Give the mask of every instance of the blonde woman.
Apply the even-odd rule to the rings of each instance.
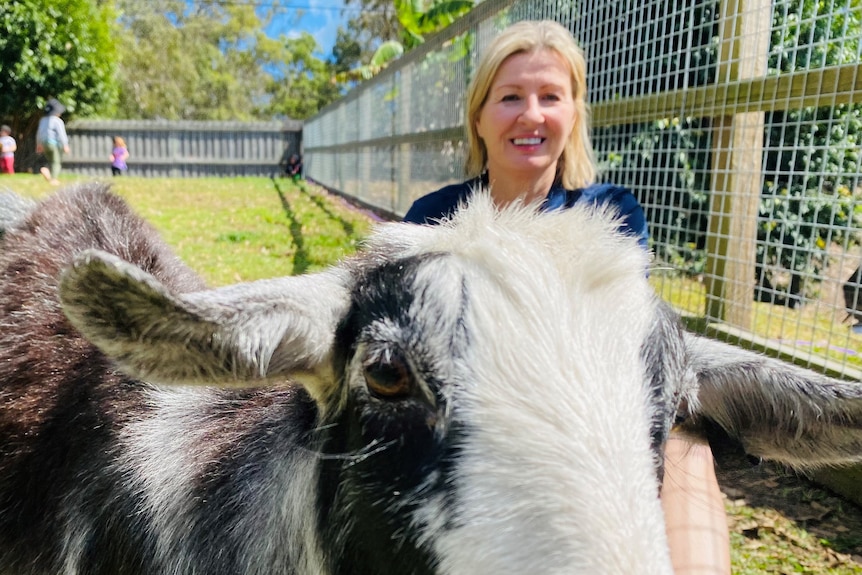
[[[586,63],[582,52],[566,29],[554,21],[522,22],[510,26],[491,43],[481,60],[467,94],[466,124],[468,140],[466,167],[468,180],[431,193],[415,201],[403,220],[421,224],[432,224],[449,215],[478,188],[489,188],[493,200],[501,207],[515,200],[538,203],[542,210],[564,209],[580,203],[607,204],[617,208],[626,231],[637,237],[646,248],[647,227],[643,209],[629,189],[619,186],[595,183],[596,169],[589,134],[589,113],[586,101]],[[723,502],[714,471],[713,455],[707,442],[672,432],[665,451],[665,473],[662,496],[672,561],[677,574],[724,575],[730,572],[729,537]]]

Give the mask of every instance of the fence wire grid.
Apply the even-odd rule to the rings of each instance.
[[[654,255],[651,279],[660,295],[683,313],[691,327],[725,335],[745,344],[783,354],[797,362],[843,376],[861,377],[862,353],[862,299],[858,294],[862,214],[859,141],[862,136],[862,79],[858,75],[862,14],[861,0],[739,0],[539,1],[485,0],[472,12],[306,123],[302,132],[306,175],[317,182],[400,217],[416,197],[463,178],[464,94],[478,56],[491,39],[511,22],[527,19],[553,19],[568,27],[587,55],[593,141],[603,180],[630,186],[646,210]]]

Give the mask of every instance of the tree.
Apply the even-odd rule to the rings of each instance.
[[[267,90],[271,98],[268,108],[270,113],[298,119],[305,119],[315,114],[318,110],[341,96],[340,88],[331,80],[332,69],[329,63],[314,56],[320,49],[312,34],[303,32],[299,37],[279,40],[283,43],[283,58],[267,85]]]
[[[350,18],[344,31],[345,36],[351,38],[359,48],[360,54],[358,61],[354,64],[369,64],[379,45],[388,41],[402,41],[404,32],[396,12],[395,3],[390,0],[345,0],[345,7],[348,9],[357,4],[359,9],[354,17]]]
[[[423,43],[425,36],[440,30],[450,25],[458,18],[469,12],[473,6],[473,0],[395,0],[396,13],[405,32],[402,38],[402,43],[407,50]]]
[[[114,75],[116,53],[111,36],[111,27],[115,14],[108,3],[95,3],[90,0],[8,0],[0,5],[0,117],[11,126],[20,144],[16,158],[20,170],[31,166],[35,158],[35,130],[46,100],[56,96],[67,108],[66,118],[111,114],[117,98],[117,86]]]
[[[119,117],[209,120],[248,120],[256,118],[268,99],[264,87],[268,79],[266,69],[279,54],[273,54],[271,44],[263,32],[278,3],[273,3],[269,11],[258,12],[251,3],[227,3],[216,0],[155,0],[145,3],[134,0],[116,0],[119,11],[120,32],[118,36],[120,92]]]
[[[359,67],[362,63],[362,47],[355,37],[342,27],[339,27],[333,47],[330,61],[333,73],[337,75],[346,73],[351,69]]]
[[[403,54],[404,48],[399,42],[393,41],[387,41],[379,46],[372,57],[371,61],[367,64],[357,66],[354,68],[338,72],[333,76],[336,82],[342,84],[361,81],[369,79],[381,71],[391,62],[397,59]]]
[[[116,0],[120,13],[120,57],[119,74],[121,81],[119,117],[201,120],[243,120],[266,119],[286,115],[299,120],[312,115],[322,106],[341,95],[339,88],[330,83],[332,65],[317,55],[321,50],[311,35],[305,34],[298,38],[268,37],[264,31],[271,19],[282,7],[278,0],[261,5],[249,2],[225,2],[221,0],[152,0],[146,4],[135,0]]]
[[[397,20],[400,24],[400,34],[398,39],[390,38],[379,38],[375,48],[369,59],[366,52],[360,60],[364,62],[347,69],[339,69],[334,76],[335,81],[343,85],[369,79],[384,69],[387,65],[401,56],[404,51],[416,47],[424,42],[424,36],[439,31],[453,23],[456,19],[468,13],[473,8],[474,0],[397,0],[393,3]],[[381,10],[377,20],[362,15],[359,20],[351,20],[350,26],[359,26],[358,22],[369,20],[373,22],[386,21],[383,15],[389,14]],[[362,0],[364,6],[378,6],[377,0]],[[393,33],[396,28],[393,26],[386,31]],[[344,47],[350,46],[345,40]]]

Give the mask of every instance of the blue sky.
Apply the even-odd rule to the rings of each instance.
[[[280,10],[267,30],[268,34],[275,36],[280,34],[297,35],[304,30],[311,33],[316,39],[321,48],[321,55],[325,57],[329,55],[334,44],[338,27],[344,24],[348,18],[350,14],[342,14],[343,0],[288,0],[283,4],[284,9]],[[354,3],[350,8],[355,11],[358,5]]]

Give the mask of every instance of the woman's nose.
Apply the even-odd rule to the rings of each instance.
[[[542,123],[544,118],[538,98],[535,96],[530,96],[525,99],[525,104],[521,116],[522,121],[536,123]]]

